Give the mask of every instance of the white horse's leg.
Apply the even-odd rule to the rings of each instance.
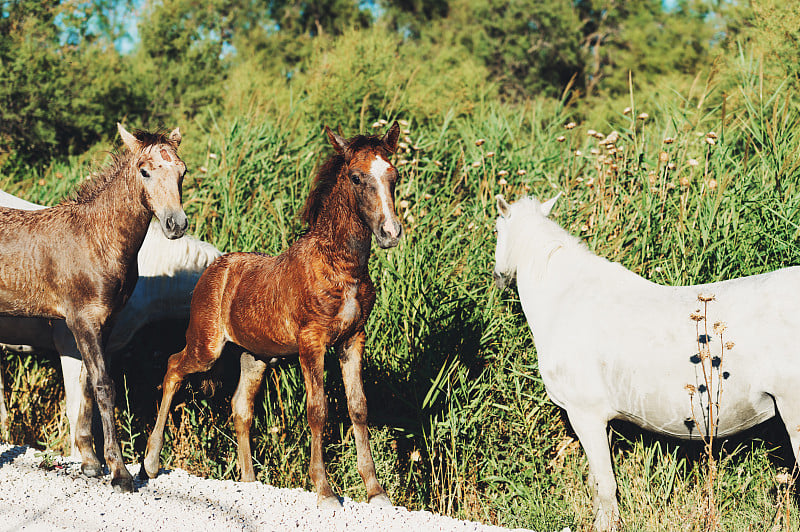
[[[777,409],[783,421],[789,437],[795,459],[798,466],[800,466],[800,404],[798,404],[798,398],[790,395],[775,395],[775,400]]]
[[[82,396],[80,385],[81,359],[68,355],[61,354],[60,358],[64,382],[65,391],[66,413],[69,425],[70,433],[70,456],[75,457],[80,457],[75,438],[77,427],[79,410]]]
[[[595,518],[594,529],[601,532],[617,530],[620,522],[620,518],[616,496],[617,486],[612,467],[607,429],[609,420],[605,417],[583,412],[579,413],[568,411],[568,416],[571,424],[577,435],[587,457],[589,465],[589,482],[593,490]]]
[[[8,416],[4,393],[4,386],[2,376],[2,363],[0,360],[0,437],[4,438],[6,433],[8,429]]]

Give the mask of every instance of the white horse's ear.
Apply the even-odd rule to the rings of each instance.
[[[504,198],[502,194],[495,195],[496,200],[497,210],[501,216],[506,217],[510,214],[510,210],[511,206]]]
[[[117,125],[118,131],[121,137],[124,144],[131,152],[135,152],[140,146],[139,141],[123,127],[121,123],[118,122]]]
[[[177,146],[179,146],[181,142],[182,138],[182,136],[180,132],[179,127],[177,127],[170,133],[169,138],[169,140],[173,142]]]
[[[540,205],[540,211],[543,216],[547,217],[550,213],[557,200],[561,197],[561,191],[556,196],[545,202]]]

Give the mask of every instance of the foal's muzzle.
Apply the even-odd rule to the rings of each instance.
[[[505,288],[507,284],[506,278],[495,270],[493,272],[493,276],[494,282],[496,287],[501,290]]]
[[[163,216],[159,218],[164,235],[169,239],[178,239],[184,235],[188,226],[188,219],[184,211],[180,210]]]
[[[375,234],[377,242],[381,248],[385,249],[397,246],[403,234],[403,226],[396,220],[387,220],[379,229]]]

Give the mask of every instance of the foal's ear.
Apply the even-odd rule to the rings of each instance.
[[[399,138],[400,130],[398,122],[394,120],[394,122],[382,139],[382,141],[387,148],[390,152],[394,153],[397,147],[397,143]]]
[[[506,217],[510,214],[510,210],[511,206],[504,198],[502,194],[495,195],[496,203],[498,211],[501,216]]]
[[[181,142],[182,138],[182,136],[179,130],[179,127],[177,127],[170,133],[169,138],[169,140],[173,142],[177,146],[179,146]]]
[[[325,130],[330,142],[336,151],[340,154],[344,155],[346,151],[346,140],[341,136],[335,133],[326,125]]]
[[[547,217],[550,213],[557,200],[561,197],[561,191],[556,196],[545,202],[540,205],[540,211],[543,216]]]
[[[130,133],[118,122],[117,125],[118,131],[121,137],[124,144],[131,152],[135,152],[141,145],[139,141]]]

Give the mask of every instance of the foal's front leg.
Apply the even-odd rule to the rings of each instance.
[[[125,466],[117,437],[114,416],[115,393],[113,383],[107,373],[105,362],[100,340],[100,324],[82,317],[76,317],[67,323],[75,338],[78,347],[82,355],[83,363],[93,390],[100,413],[104,435],[104,449],[106,461],[112,476],[112,486],[116,491],[127,492],[133,492],[133,478]],[[81,410],[86,408],[85,403]],[[86,413],[82,412],[79,418]],[[85,449],[81,449],[82,455]]]
[[[318,507],[323,508],[336,509],[341,507],[341,503],[330,487],[326,475],[322,454],[322,434],[327,418],[327,398],[324,391],[324,357],[326,349],[325,344],[320,344],[318,337],[304,341],[301,339],[299,347],[299,357],[307,394],[307,417],[311,434],[311,455],[309,473],[318,495]]]
[[[337,353],[339,360],[347,398],[348,409],[354,432],[357,455],[357,466],[367,491],[368,502],[375,505],[386,506],[391,506],[391,501],[377,479],[369,442],[369,433],[367,425],[367,406],[363,388],[362,373],[362,358],[365,341],[365,334],[363,328],[341,344],[337,349]]]

